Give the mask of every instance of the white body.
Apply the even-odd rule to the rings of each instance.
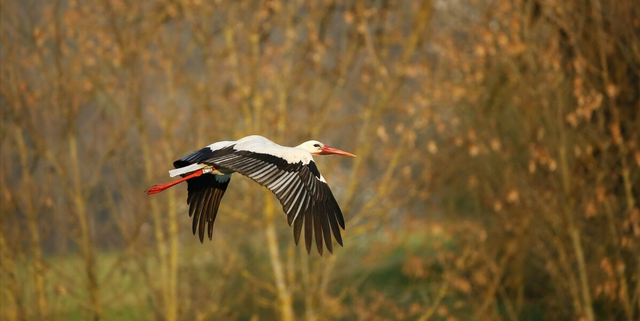
[[[257,135],[251,135],[235,141],[223,141],[214,143],[207,146],[212,151],[216,151],[235,144],[234,149],[240,151],[248,151],[265,154],[269,154],[283,159],[292,164],[300,162],[306,165],[313,160],[312,156],[306,145],[310,145],[311,148],[315,144],[322,144],[316,141],[309,141],[295,147],[281,146],[264,137]],[[185,174],[190,173],[208,166],[209,165],[197,163],[169,171],[170,178]],[[229,173],[222,173],[214,170],[214,174],[223,175]],[[320,181],[325,181],[322,176]]]

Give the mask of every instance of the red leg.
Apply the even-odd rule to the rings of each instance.
[[[160,184],[154,185],[148,188],[145,192],[148,195],[159,193],[177,184],[195,177],[198,177],[205,173],[209,173],[213,171],[213,168],[209,167],[207,168],[201,169],[175,181],[165,184]]]

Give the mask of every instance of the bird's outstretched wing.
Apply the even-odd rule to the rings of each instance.
[[[235,150],[231,152],[198,161],[219,168],[226,168],[247,176],[272,191],[278,198],[288,218],[288,224],[293,226],[294,238],[297,245],[304,225],[305,241],[307,252],[310,252],[314,232],[318,252],[322,255],[323,249],[323,240],[329,252],[333,252],[331,237],[331,231],[339,245],[343,244],[340,230],[345,228],[344,218],[338,204],[325,180],[319,172],[309,152],[287,149],[288,159],[275,155],[246,150]],[[296,153],[307,153],[298,158],[290,156]]]
[[[195,236],[197,229],[201,243],[204,239],[205,224],[207,226],[207,234],[209,239],[212,240],[213,228],[221,200],[230,182],[231,175],[203,175],[188,180],[188,191],[187,204],[189,204],[189,216],[193,218],[192,231]]]
[[[194,236],[198,230],[199,240],[203,243],[205,227],[206,225],[208,237],[211,241],[213,232],[213,226],[217,215],[221,200],[230,182],[231,175],[218,175],[206,174],[201,176],[192,178],[187,181],[188,187],[188,192],[187,203],[189,206],[189,216],[193,218],[192,229]],[[233,152],[232,148],[211,149],[209,146],[202,149],[175,161],[173,166],[177,169],[200,163],[201,160]],[[180,176],[185,176],[185,173]]]

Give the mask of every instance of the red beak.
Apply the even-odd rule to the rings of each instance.
[[[325,145],[322,149],[322,151],[318,154],[322,155],[326,155],[331,154],[346,156],[351,157],[356,157],[356,155],[350,153],[336,148]]]

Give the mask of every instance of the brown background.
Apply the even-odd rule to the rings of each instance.
[[[1,0],[0,167],[0,318],[4,320],[204,320],[639,320],[640,316],[640,210],[640,5],[633,0],[309,1],[107,0],[85,1]],[[211,142],[234,139],[256,133],[288,146],[313,138],[357,154],[358,158],[316,157],[317,165],[329,182],[347,218],[344,247],[322,257],[296,246],[276,198],[267,190],[240,175],[234,177],[220,210],[212,240],[202,244],[192,235],[184,185],[147,198],[143,191],[150,185],[166,181],[172,161]]]

